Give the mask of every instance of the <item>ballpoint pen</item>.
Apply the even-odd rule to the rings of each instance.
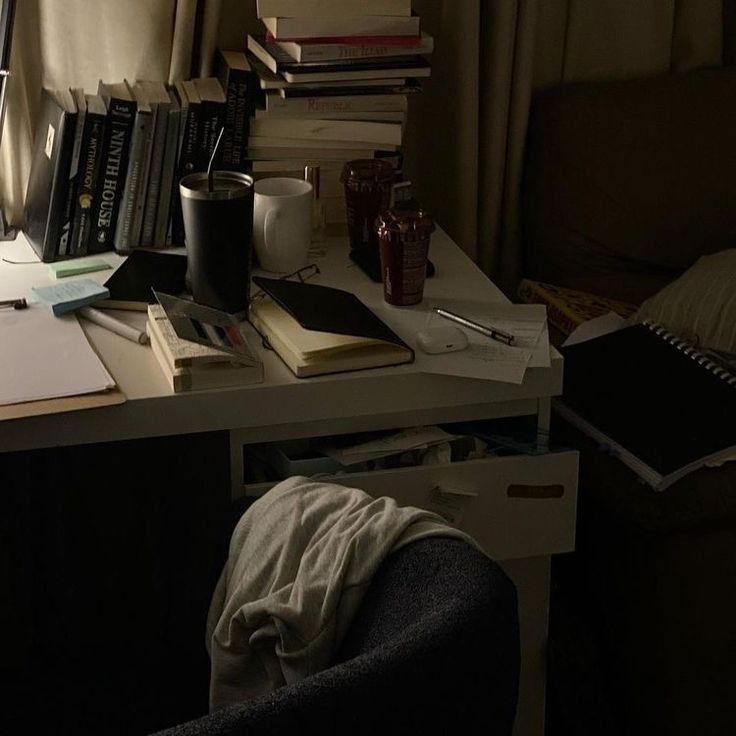
[[[13,299],[0,301],[0,308],[12,308],[17,310],[20,309],[24,309],[28,306],[25,298],[19,298]]]
[[[473,330],[490,338],[510,346],[513,346],[515,340],[514,336],[504,331],[489,325],[482,325],[467,318],[444,309],[435,307],[432,311],[443,317],[467,328]]]

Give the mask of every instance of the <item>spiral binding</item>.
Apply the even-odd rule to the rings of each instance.
[[[732,372],[715,362],[703,354],[694,347],[685,341],[681,339],[658,323],[650,321],[644,321],[642,324],[648,329],[666,342],[673,346],[683,354],[696,362],[705,369],[731,386],[736,388],[736,375]]]

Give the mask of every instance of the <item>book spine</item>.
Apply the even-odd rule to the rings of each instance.
[[[155,226],[152,243],[153,247],[163,247],[166,243],[171,211],[171,203],[174,190],[176,159],[179,138],[180,116],[181,112],[178,107],[172,107],[169,111],[165,153],[162,165],[162,172]]]
[[[111,98],[108,110],[108,123],[103,146],[103,154],[100,181],[95,196],[94,212],[89,252],[97,252],[113,249],[122,190],[126,178],[132,133],[136,110],[136,102]]]
[[[145,157],[149,132],[151,125],[151,114],[146,111],[138,110],[135,117],[135,123],[130,144],[129,158],[126,177],[119,206],[119,212],[114,240],[115,250],[122,253],[128,252],[136,245],[133,232],[138,193],[141,186],[145,170]]]
[[[133,219],[130,236],[130,247],[132,248],[140,246],[144,217],[144,212],[150,186],[150,180],[152,168],[152,160],[154,148],[154,140],[157,128],[158,103],[151,104],[152,109],[143,152],[141,170],[133,214]]]
[[[206,171],[216,143],[225,116],[225,103],[210,100],[201,102],[201,124],[198,131],[197,150],[195,160],[195,171]]]
[[[432,52],[431,44],[418,44],[414,45],[385,43],[359,43],[307,44],[283,42],[275,42],[297,62],[311,62],[373,58],[380,58],[418,54],[427,54]]]
[[[183,116],[178,167],[172,190],[171,205],[172,214],[170,244],[181,246],[185,243],[183,219],[179,194],[179,182],[184,176],[195,171],[201,112],[201,103],[189,103],[182,111]]]
[[[92,205],[99,177],[102,155],[103,139],[105,134],[106,116],[88,112],[86,117],[81,148],[81,168],[75,200],[74,224],[72,229],[73,239],[71,250],[73,255],[81,256],[87,254],[92,222]]]
[[[332,113],[398,111],[405,112],[408,107],[407,96],[403,94],[340,96],[312,96],[284,98],[277,94],[266,94],[266,110],[270,112],[281,111],[287,114],[313,113],[322,113],[326,115]]]
[[[156,122],[151,158],[150,170],[141,230],[140,243],[141,247],[151,247],[154,243],[154,236],[163,175],[163,164],[167,145],[168,131],[168,123],[170,103],[157,103]]]
[[[59,257],[67,257],[74,254],[73,249],[73,242],[74,206],[79,178],[81,149],[86,115],[86,109],[77,111],[75,123],[75,131],[70,162],[62,220],[61,231],[59,239],[58,253]]]
[[[72,113],[65,113],[60,122],[58,134],[60,138],[58,153],[56,159],[56,166],[53,173],[53,182],[49,205],[47,232],[44,245],[44,260],[54,260],[58,258],[62,250],[66,250],[66,239],[69,233],[65,225],[65,212],[69,183],[68,175],[70,167],[74,141],[74,128],[76,115]]]
[[[254,110],[255,88],[256,83],[251,72],[231,68],[222,60],[219,78],[226,95],[223,138],[221,142],[220,167],[225,170],[247,172],[249,167],[246,152],[250,121],[251,116]]]

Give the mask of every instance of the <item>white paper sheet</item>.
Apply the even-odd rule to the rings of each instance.
[[[586,321],[576,327],[563,343],[563,347],[584,342],[609,333],[617,331],[625,327],[628,323],[626,319],[613,312],[607,313]]]
[[[545,306],[537,304],[510,304],[505,302],[491,303],[458,299],[428,299],[413,307],[396,308],[383,303],[371,305],[375,312],[383,320],[415,350],[414,369],[422,372],[451,375],[521,384],[527,367],[547,367],[551,364]],[[452,324],[465,332],[471,345],[464,350],[445,354],[429,355],[421,351],[416,344],[416,334],[428,326]],[[508,331],[517,338],[517,346],[509,347],[447,320],[431,311],[435,307],[440,307],[478,322]]]
[[[116,384],[90,345],[74,314],[54,317],[46,307],[37,303],[31,303],[24,310],[0,309],[0,406],[44,399],[79,395],[113,388]]]

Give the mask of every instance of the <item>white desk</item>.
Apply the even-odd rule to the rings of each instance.
[[[232,496],[262,492],[266,487],[244,487],[241,447],[250,443],[485,418],[536,415],[541,430],[549,427],[550,398],[562,390],[562,359],[554,350],[551,367],[529,369],[521,386],[422,373],[420,363],[297,380],[274,353],[261,349],[265,372],[264,384],[212,391],[172,394],[149,347],[137,345],[93,324],[83,323],[85,331],[128,400],[123,405],[0,422],[0,452],[220,430],[230,431]],[[523,657],[517,734],[543,734],[544,675],[550,555],[573,549],[578,454],[567,452],[532,457],[520,456],[352,475],[349,483],[376,494],[393,495],[406,504],[427,505],[439,497],[454,506],[460,522],[511,575],[519,590]],[[434,234],[430,254],[438,273],[426,283],[427,298],[448,298],[454,295],[494,302],[506,299],[441,229]],[[312,281],[353,291],[391,325],[398,313],[383,303],[381,286],[370,281],[347,257],[346,238],[330,238],[327,255],[316,259],[322,273]],[[16,265],[0,262],[0,299],[26,295],[31,286],[48,282],[47,264]],[[27,245],[21,241],[0,249],[1,256],[15,261],[33,258]],[[146,315],[120,312],[116,314],[142,328]],[[111,253],[103,256],[116,266],[122,260]],[[92,275],[103,282],[109,271]],[[252,341],[260,346],[256,332]]]

